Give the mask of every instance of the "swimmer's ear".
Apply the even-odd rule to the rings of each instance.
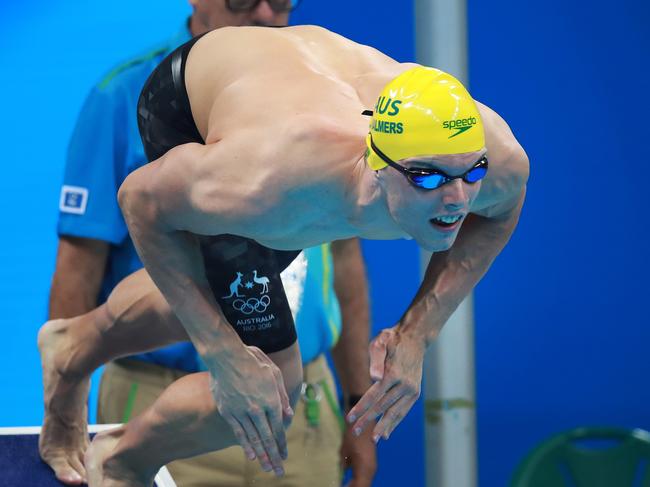
[[[373,116],[373,110],[364,110],[362,113],[363,116]]]

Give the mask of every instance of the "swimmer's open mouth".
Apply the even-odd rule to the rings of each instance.
[[[456,215],[452,216],[446,216],[434,218],[430,220],[432,224],[445,228],[449,228],[453,227],[461,221],[464,215]]]

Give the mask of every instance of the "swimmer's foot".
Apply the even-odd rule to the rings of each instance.
[[[57,479],[68,485],[82,485],[86,480],[86,471],[83,465],[83,457],[89,442],[87,430],[87,399],[90,381],[89,377],[70,372],[68,366],[73,355],[72,345],[68,330],[70,320],[54,320],[43,324],[38,335],[38,346],[40,351],[43,374],[44,398],[45,411],[43,425],[39,439],[39,450],[41,457],[54,471]]]
[[[86,452],[84,463],[88,474],[88,487],[149,487],[153,485],[154,475],[138,474],[132,469],[111,455],[114,451],[117,444],[124,433],[126,427],[123,426],[96,434]]]

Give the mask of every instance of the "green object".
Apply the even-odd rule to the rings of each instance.
[[[122,419],[122,423],[126,423],[130,420],[132,413],[139,386],[138,382],[133,382],[130,389]]]
[[[333,394],[326,380],[322,380],[320,383],[321,386],[325,395],[326,399],[337,419],[342,432],[345,432],[345,421],[343,416],[338,405],[338,403]]]
[[[164,47],[150,52],[142,56],[131,60],[119,66],[106,75],[104,79],[99,83],[99,89],[106,89],[113,79],[122,72],[131,67],[142,63],[152,59],[166,52],[171,47]]]
[[[303,393],[303,398],[305,405],[306,418],[310,427],[318,427],[320,423],[320,413],[321,415],[320,404],[322,397],[322,395],[317,385],[311,384],[307,384]]]
[[[519,466],[510,487],[650,487],[650,433],[639,429],[633,430],[610,428],[578,428],[555,436],[547,440],[533,450]]]

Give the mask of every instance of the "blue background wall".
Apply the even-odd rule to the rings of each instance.
[[[523,219],[512,241],[477,290],[477,380],[481,487],[503,486],[523,453],[551,433],[579,425],[601,423],[650,428],[647,348],[650,336],[644,298],[648,293],[649,207],[645,181],[649,38],[647,1],[621,0],[613,6],[600,0],[581,5],[551,0],[540,3],[470,1],[470,78],[474,96],[503,114],[530,155],[533,170]],[[74,121],[88,88],[122,58],[169,35],[189,10],[181,0],[164,2],[115,0],[110,6],[72,0],[64,2],[1,3],[0,7],[0,64],[7,75],[0,77],[3,113],[0,122],[4,176],[0,180],[0,200],[4,221],[0,250],[0,386],[0,426],[40,423],[42,401],[35,334],[43,319],[56,248],[55,221],[64,152]],[[319,23],[353,39],[373,45],[400,60],[413,60],[412,2],[364,1],[318,3],[307,0],[293,17],[294,23]],[[371,277],[375,331],[393,324],[416,288],[417,250],[407,242],[364,243]],[[380,443],[380,470],[376,486],[423,485],[422,409],[419,403],[388,443]],[[389,22],[389,32],[376,28]]]
[[[574,2],[551,0],[540,2],[470,0],[470,77],[473,95],[499,112],[508,121],[532,160],[529,192],[521,222],[513,240],[476,291],[478,431],[481,487],[501,487],[526,451],[552,433],[582,425],[601,424],[650,428],[650,400],[648,347],[650,343],[650,321],[647,310],[650,271],[649,206],[647,174],[648,62],[650,58],[649,3],[641,0]]]

